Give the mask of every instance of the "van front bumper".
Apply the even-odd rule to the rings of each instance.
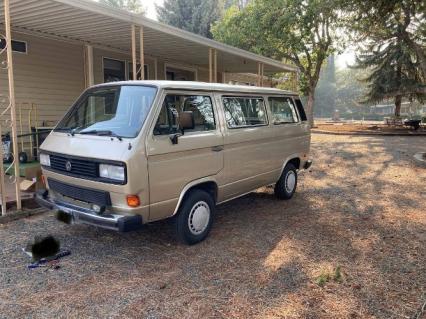
[[[35,201],[41,206],[53,210],[60,211],[70,216],[74,222],[88,224],[100,227],[102,228],[125,232],[136,230],[142,227],[142,216],[139,215],[127,216],[111,213],[99,214],[92,210],[55,199],[49,196],[48,190],[38,190],[35,196]]]

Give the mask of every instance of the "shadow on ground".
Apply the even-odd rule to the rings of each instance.
[[[412,316],[420,305],[426,286],[426,171],[413,165],[412,154],[426,150],[425,139],[412,137],[359,137],[314,135],[312,149],[315,163],[311,171],[301,174],[298,192],[292,200],[283,202],[274,198],[272,189],[266,188],[218,207],[214,230],[206,241],[191,248],[175,243],[169,222],[155,223],[138,232],[121,234],[82,225],[66,226],[56,221],[51,214],[12,223],[0,227],[0,317],[14,318],[29,317],[87,317],[192,318],[402,318]],[[25,269],[27,259],[19,250],[37,233],[52,233],[73,252],[72,256],[63,260],[58,271],[30,270]],[[342,281],[329,280],[322,287],[316,283],[318,276],[331,273],[339,266],[342,270]]]

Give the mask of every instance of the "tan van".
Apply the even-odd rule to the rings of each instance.
[[[275,194],[282,199],[290,199],[296,191],[298,170],[309,168],[310,129],[301,101],[295,93],[274,89],[193,82],[154,81],[131,81],[97,85],[85,91],[41,146],[40,159],[47,189],[37,193],[37,201],[43,206],[53,209],[75,221],[121,231],[127,231],[139,228],[142,224],[173,217],[179,239],[190,245],[205,239],[211,229],[215,206],[248,193],[262,186],[275,184]]]

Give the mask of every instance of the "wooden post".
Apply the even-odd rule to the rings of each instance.
[[[218,50],[214,49],[214,82],[216,83],[218,82],[217,73],[217,51]]]
[[[137,69],[136,46],[136,26],[134,25],[132,25],[131,30],[131,34],[132,58],[132,66],[133,76],[133,80],[137,80]]]
[[[261,79],[260,81],[261,73],[261,65],[258,61],[257,66],[258,70],[257,71],[257,86],[260,86]]]
[[[6,215],[6,204],[7,206],[6,199],[6,195],[5,178],[5,174],[3,160],[4,153],[3,152],[3,147],[0,147],[0,158],[2,162],[0,164],[0,183],[1,207],[1,211],[0,216],[2,216]],[[2,133],[1,128],[1,124],[0,126],[0,137]]]
[[[156,58],[154,58],[154,79],[157,80],[158,80],[158,59]]]
[[[259,86],[263,87],[264,85],[264,65],[265,64],[261,63],[261,80],[260,84],[262,84]]]
[[[4,0],[5,29],[6,33],[7,59],[8,73],[9,91],[10,107],[12,130],[12,141],[14,157],[14,167],[16,182],[15,181],[16,204],[18,211],[22,209],[21,197],[19,181],[20,179],[20,173],[18,153],[19,153],[18,145],[17,141],[16,118],[16,113],[15,94],[14,79],[13,58],[11,28],[10,9],[10,5],[9,0]],[[6,203],[2,203],[2,205],[6,205]]]
[[[210,48],[209,49],[209,82],[212,83],[213,81],[213,54],[212,50],[214,49]]]
[[[86,45],[86,69],[87,87],[90,87],[94,85],[94,73],[93,46],[89,45]]]
[[[299,78],[300,76],[299,71],[296,71],[295,74],[295,87],[294,89],[296,93],[298,90],[299,82]]]
[[[144,64],[145,66],[144,57],[144,31],[143,26],[140,26],[140,56],[141,74],[141,80],[145,80],[145,76],[144,69],[145,71]]]

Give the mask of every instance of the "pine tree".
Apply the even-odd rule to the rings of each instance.
[[[421,35],[425,27],[425,14],[421,12],[418,0],[407,0],[384,2],[380,0],[376,4],[381,5],[374,9],[368,9],[358,21],[359,25],[358,33],[365,36],[366,43],[361,49],[361,53],[357,55],[355,68],[372,70],[370,74],[366,79],[362,79],[368,83],[368,91],[364,102],[378,102],[390,98],[394,99],[395,107],[395,116],[400,116],[401,103],[403,98],[422,100],[426,99],[426,72],[425,48],[426,42],[425,37]]]
[[[211,26],[212,24],[220,19],[223,13],[224,4],[222,0],[165,0],[163,6],[156,6],[157,14],[159,21],[193,33],[199,34],[212,39]]]
[[[112,7],[123,9],[131,12],[140,14],[144,14],[144,9],[142,5],[140,0],[99,0],[100,3],[108,5]]]

